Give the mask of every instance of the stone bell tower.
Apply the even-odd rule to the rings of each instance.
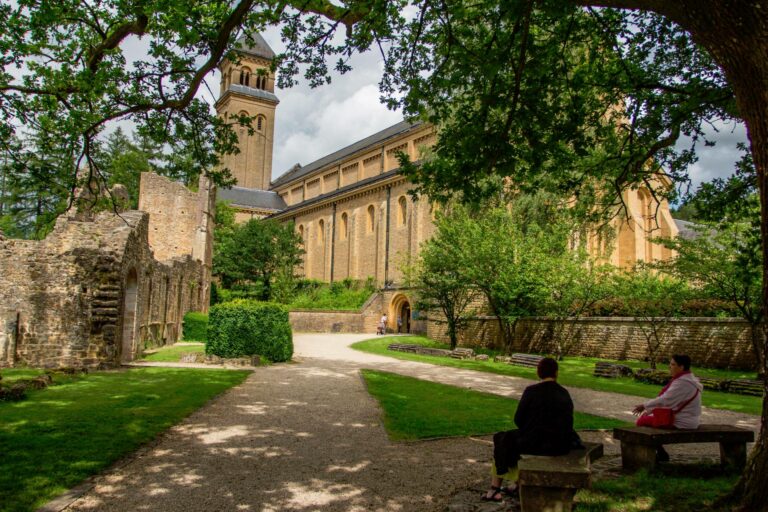
[[[241,114],[246,114],[254,118],[252,125],[254,133],[250,136],[246,127],[235,126],[235,130],[238,136],[240,152],[235,155],[225,155],[222,159],[222,165],[230,170],[237,181],[237,186],[252,189],[268,190],[271,182],[275,111],[279,101],[274,93],[275,77],[270,69],[271,61],[275,54],[260,34],[241,36],[237,42],[239,46],[239,62],[225,61],[220,65],[221,76],[220,95],[215,107],[219,116],[226,119]]]

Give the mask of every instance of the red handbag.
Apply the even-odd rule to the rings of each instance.
[[[654,408],[651,412],[651,425],[655,428],[674,428],[675,414],[679,412],[686,407],[689,403],[695,399],[699,392],[698,388],[694,395],[680,406],[675,409],[663,407]]]
[[[663,407],[659,407],[653,409],[651,413],[651,426],[655,428],[672,428],[674,424],[674,412],[671,408]]]

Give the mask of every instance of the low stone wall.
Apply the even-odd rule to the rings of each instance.
[[[648,356],[647,343],[642,322],[634,318],[610,317],[586,317],[569,321],[564,327],[550,319],[525,319],[518,323],[516,337],[511,348],[515,352],[555,353],[557,336],[563,337],[566,354],[622,360],[627,359],[645,360]],[[664,341],[658,352],[660,358],[665,359],[675,353],[687,353],[692,357],[694,364],[708,367],[742,369],[749,370],[755,369],[756,362],[751,346],[749,324],[739,319],[697,318],[675,318],[668,321],[665,328]],[[501,349],[505,346],[496,318],[487,316],[474,318],[459,336],[459,345],[470,347],[483,347]],[[447,342],[446,328],[444,323],[429,320],[427,329],[429,337]]]
[[[320,310],[298,310],[289,312],[289,318],[294,332],[315,332],[366,333],[375,334],[382,314],[386,309],[395,292],[390,290],[373,293],[370,297],[358,311]]]
[[[306,310],[300,310],[289,312],[289,321],[294,332],[318,332],[341,333],[355,333],[366,332],[364,329],[364,320],[361,312]]]

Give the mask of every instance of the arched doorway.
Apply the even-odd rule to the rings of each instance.
[[[122,327],[121,362],[128,362],[133,360],[134,356],[134,351],[136,327],[136,318],[138,287],[137,271],[132,268],[128,275],[124,291]]]
[[[392,300],[389,313],[390,321],[390,325],[395,332],[402,333],[410,333],[411,329],[411,307],[410,302],[406,296],[398,293]]]

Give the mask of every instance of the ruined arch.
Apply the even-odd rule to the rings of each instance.
[[[135,351],[136,341],[137,308],[138,302],[138,277],[136,269],[132,268],[128,273],[124,289],[122,321],[121,362],[128,362],[133,360]]]

